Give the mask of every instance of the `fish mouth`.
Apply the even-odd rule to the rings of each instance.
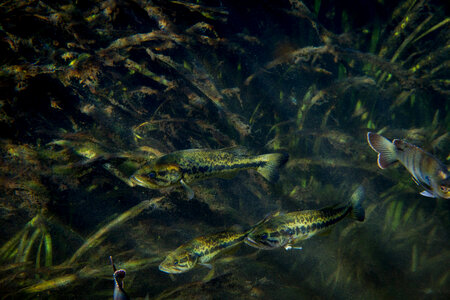
[[[183,270],[175,267],[167,267],[163,265],[159,265],[159,270],[166,273],[171,274],[176,274],[185,272],[187,270]]]
[[[141,180],[139,175],[132,175],[130,178],[131,181],[136,184],[140,185],[145,184],[142,180]]]
[[[183,269],[172,265],[166,266],[165,265],[161,263],[158,268],[162,272],[170,274],[178,274],[183,273],[187,271],[189,271],[189,269]]]
[[[146,180],[145,179],[145,178],[139,175],[132,175],[130,178],[130,179],[133,184],[148,188],[154,188],[154,185],[153,185]]]

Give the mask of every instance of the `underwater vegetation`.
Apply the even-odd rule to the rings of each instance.
[[[449,165],[450,132],[449,7],[444,1],[320,1],[214,1],[191,0],[69,1],[5,0],[0,5],[0,287],[2,299],[114,298],[181,299],[330,299],[448,299],[450,295],[450,202],[442,197],[428,198],[419,194],[424,188],[414,185],[409,172],[430,191],[436,188],[410,166],[394,166],[381,170],[376,164],[377,154],[367,143],[367,132],[404,141],[432,154],[442,169]],[[253,170],[211,177],[188,186],[194,196],[190,200],[180,185],[167,189],[149,189],[137,184],[133,176],[168,155],[189,149],[246,149],[249,158],[271,153],[289,153],[289,159],[270,182]],[[269,215],[318,210],[348,201],[350,195],[361,183],[364,187],[365,222],[341,222],[327,235],[299,241],[300,250],[261,251],[243,243],[246,231]],[[158,268],[172,251],[201,237],[211,237],[234,228],[238,238],[226,255],[214,255],[214,269],[196,268],[182,274],[169,275]]]

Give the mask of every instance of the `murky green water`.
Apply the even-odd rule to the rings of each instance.
[[[435,155],[443,163],[448,165],[450,144],[448,5],[441,1],[223,1],[4,1],[0,6],[0,150],[0,286],[2,299],[112,299],[114,286],[111,255],[117,268],[125,269],[124,289],[132,299],[445,299],[450,298],[449,200],[423,197],[407,170],[399,165],[382,170],[377,167],[377,155],[366,142],[367,131],[378,132],[390,139],[401,138]],[[303,250],[258,250],[243,244],[215,259],[212,269],[200,265],[187,273],[170,276],[157,268],[167,254],[196,237],[226,230],[245,231],[270,213],[317,209],[346,202],[357,185],[364,185],[366,219],[362,224],[346,217],[326,236],[315,236],[298,244]],[[289,153],[289,160],[280,170],[280,179],[272,184],[253,170],[243,171],[230,179],[214,178],[189,184],[196,196],[189,201],[183,188],[155,190],[133,185],[129,178],[140,167],[159,156],[182,149],[203,148],[217,149],[235,146],[245,146],[252,155],[274,152]]]

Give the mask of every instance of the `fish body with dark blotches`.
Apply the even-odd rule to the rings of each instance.
[[[246,238],[245,243],[256,248],[266,250],[271,250],[279,248],[292,249],[302,249],[295,246],[299,242],[321,233],[329,231],[334,225],[348,216],[359,221],[364,221],[365,213],[361,205],[364,193],[364,189],[361,185],[353,194],[350,201],[340,206],[325,208],[317,210],[305,210],[276,215],[257,226],[250,232]]]
[[[214,150],[194,149],[184,150],[171,153],[163,156],[152,161],[136,171],[131,180],[134,184],[153,189],[158,189],[182,185],[191,199],[194,195],[192,189],[190,189],[189,184],[196,181],[214,177],[229,178],[238,172],[243,170],[254,169],[269,181],[273,182],[277,180],[279,176],[278,169],[282,165],[289,159],[287,153],[273,153],[255,156],[247,155],[244,148],[238,147]]]
[[[447,199],[450,198],[450,174],[446,166],[435,157],[416,146],[399,139],[394,139],[392,142],[386,138],[376,133],[368,132],[367,139],[370,147],[378,153],[378,166],[382,169],[386,168],[398,161],[407,169],[412,176],[414,181],[425,189],[420,195],[428,197],[439,197]]]
[[[202,265],[211,268],[211,262],[219,255],[237,246],[243,242],[248,233],[248,232],[239,233],[239,232],[226,231],[218,233],[195,238],[187,243],[182,245],[168,255],[165,259],[159,266],[159,270],[167,273],[174,274],[184,273],[193,269],[197,265]]]

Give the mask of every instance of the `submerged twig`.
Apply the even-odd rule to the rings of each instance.
[[[160,201],[164,197],[160,197],[155,199],[143,201],[122,214],[106,225],[85,241],[85,242],[73,255],[65,264],[70,265],[74,264],[84,253],[90,249],[95,247],[99,244],[100,240],[103,236],[114,228],[137,216],[139,214],[144,210],[150,208],[156,202]]]

